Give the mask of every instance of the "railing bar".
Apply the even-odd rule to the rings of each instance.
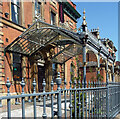
[[[74,109],[75,113],[74,111],[75,115],[75,119],[77,116],[77,112],[76,99],[76,90],[74,90]],[[74,81],[74,89],[76,89],[76,78]]]
[[[70,118],[72,119],[72,78],[69,83],[70,83],[70,106],[69,104],[70,112]]]
[[[22,119],[25,119],[25,99],[26,98],[22,97]]]
[[[79,117],[81,117],[81,105],[80,94],[80,90],[79,92]]]
[[[92,94],[93,96],[93,91],[91,89],[91,115],[93,119],[93,99]]]
[[[82,92],[82,114],[83,112],[82,116],[84,119],[84,89]],[[82,82],[82,89],[84,86],[84,79]]]
[[[31,97],[35,96],[39,96],[51,94],[56,94],[60,93],[57,91],[53,91],[55,92],[48,92],[42,93],[28,94],[20,95],[16,95],[4,96],[0,97],[0,100],[8,99],[19,98],[33,96]],[[103,90],[107,88],[105,87],[101,87],[103,88],[100,87],[98,88],[89,88],[85,89],[87,88],[75,89],[77,90],[81,90],[79,91],[85,90],[83,91],[90,90],[101,90],[102,89]],[[66,91],[70,91],[70,90],[74,91],[74,89],[66,89]],[[64,90],[65,89],[61,90],[64,91]]]
[[[36,114],[36,97],[32,97],[34,98],[34,119],[36,119],[37,115]]]
[[[94,118],[96,115],[96,102],[95,91],[93,92],[94,98],[93,97],[94,103],[94,109],[93,107],[94,111]],[[94,86],[95,88],[95,83]]]
[[[67,118],[67,105],[66,107],[67,102],[66,97],[67,99],[66,95],[66,91],[64,92],[65,104],[65,118]]]
[[[86,117],[84,118],[87,118],[87,94],[88,92],[86,90],[85,97],[86,97],[85,102],[86,112],[86,116],[85,114]]]
[[[39,93],[31,94],[17,95],[13,95],[0,97],[0,100],[9,99],[19,98],[33,96],[31,97],[37,96],[41,96],[51,94],[58,94],[60,92],[57,91],[53,91],[55,92],[51,92]]]
[[[53,118],[54,117],[54,113],[53,108],[54,102],[52,101],[54,101],[53,98],[54,98],[52,93],[51,96],[51,117]],[[53,89],[54,83],[52,78],[51,85],[51,92],[53,92]]]
[[[51,116],[54,117],[53,104],[54,104],[53,99],[53,94],[51,94]]]
[[[64,108],[65,112],[65,119],[67,118],[67,99],[66,101],[67,97],[66,94],[66,90],[65,89],[64,94],[65,104],[64,103],[65,109]],[[67,86],[66,78],[64,81],[64,85],[65,87],[63,88],[66,89],[66,84]]]
[[[8,115],[8,119],[11,119],[11,102],[9,98],[7,101],[7,107]]]
[[[102,89],[100,92],[100,113],[101,111],[100,116],[101,118],[102,116]]]
[[[88,93],[88,106],[89,104],[88,111],[88,116],[90,119],[90,90]]]
[[[42,117],[45,119],[47,117],[46,112],[46,95],[43,95],[43,113]],[[43,84],[42,82],[43,89],[43,93],[45,93],[45,89],[46,83],[44,78],[43,80]]]
[[[8,119],[11,119],[11,100],[9,99],[7,99],[7,109],[8,115]],[[10,96],[10,88],[11,84],[9,80],[9,78],[7,78],[6,86],[7,88],[7,96]]]

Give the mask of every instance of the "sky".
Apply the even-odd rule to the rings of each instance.
[[[99,26],[100,38],[108,38],[113,41],[114,44],[117,49],[118,49],[118,2],[73,2],[76,4],[76,8],[79,13],[81,14],[81,18],[79,19],[78,20],[77,27],[78,29],[81,25],[83,20],[82,21],[83,13],[84,8],[86,12],[86,18],[88,29],[90,32],[92,28],[93,29],[97,29]],[[118,51],[116,54],[116,60],[118,60]]]

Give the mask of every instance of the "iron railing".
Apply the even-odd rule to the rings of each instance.
[[[57,117],[72,117],[70,118],[79,117],[83,118],[86,117],[91,117],[89,118],[98,117],[96,118],[103,117],[107,117],[107,118],[111,117],[115,117],[120,111],[120,83],[111,83],[108,85],[105,84],[107,83],[95,82],[89,82],[85,84],[86,86],[86,88],[84,88],[84,81],[82,82],[79,80],[77,83],[75,78],[74,83],[71,79],[70,82],[70,88],[66,90],[66,86],[67,84],[65,79],[64,84],[64,89],[61,89],[61,82],[60,73],[58,73],[58,77],[56,79],[57,86],[57,90],[55,91],[53,90],[54,84],[52,79],[51,84],[51,92],[45,92],[45,89],[46,83],[44,78],[42,85],[43,85],[43,92],[39,93],[36,93],[36,82],[34,78],[33,85],[33,93],[31,94],[25,94],[24,91],[25,83],[23,78],[21,83],[22,91],[21,95],[11,95],[9,90],[11,85],[9,80],[8,78],[6,83],[7,91],[7,96],[4,96],[0,97],[0,101],[7,100],[7,114],[8,118],[11,118],[12,117],[11,112],[11,100],[21,98],[22,108],[22,118],[25,118],[25,98],[27,97],[33,99],[33,106],[34,118],[38,117],[36,107],[37,97],[42,97],[43,99],[43,112],[42,117],[44,118],[48,117],[46,111],[46,96],[48,96],[48,94],[51,98],[50,107],[51,105],[51,117],[55,117],[53,116],[57,115]],[[55,102],[54,95],[57,95],[57,111],[54,110],[54,104]],[[61,110],[63,110],[61,106],[61,99],[63,104],[64,102],[64,111],[63,114]],[[69,103],[69,107],[68,108],[67,103]]]

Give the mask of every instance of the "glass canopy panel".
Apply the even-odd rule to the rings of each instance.
[[[67,44],[67,46],[62,48],[63,47],[58,47],[58,52],[52,57],[52,61],[55,62],[60,63],[64,63],[73,57],[79,54],[82,54],[82,46],[81,45],[73,44]]]
[[[77,33],[58,27],[42,22],[38,20],[39,21],[37,21],[32,25],[16,39],[9,45],[5,48],[5,51],[8,52],[14,52],[29,56],[30,56],[36,52],[37,51],[47,46],[48,45],[53,44],[58,46],[58,45],[62,46],[64,44],[58,44],[61,43],[67,44],[71,43],[69,44],[75,43],[80,45],[81,42],[79,37]],[[65,41],[63,42],[57,42],[59,41]]]

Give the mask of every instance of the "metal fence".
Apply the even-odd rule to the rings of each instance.
[[[24,91],[25,83],[23,78],[21,83],[22,91],[21,95],[11,95],[9,90],[11,85],[9,81],[9,79],[8,78],[6,83],[7,91],[7,96],[4,96],[0,97],[0,101],[2,102],[2,100],[7,100],[7,108],[8,118],[10,118],[12,117],[11,112],[11,99],[14,99],[21,98],[22,107],[22,118],[25,118],[25,99],[26,97],[30,98],[29,97],[33,98],[33,104],[34,118],[36,118],[37,117],[36,106],[37,97],[42,97],[43,99],[43,112],[42,116],[43,118],[47,118],[46,107],[46,96],[48,96],[49,95],[51,99],[51,104],[50,102],[51,108],[51,117],[54,117],[55,115],[58,117],[72,117],[70,118],[79,117],[83,118],[86,117],[91,117],[89,118],[96,117],[96,118],[103,117],[107,117],[107,118],[111,117],[115,117],[120,111],[120,83],[109,83],[109,85],[106,85],[106,83],[96,82],[89,82],[85,84],[83,84],[85,83],[80,81],[76,82],[76,80],[74,80],[74,84],[70,79],[70,88],[66,90],[66,86],[67,84],[65,79],[64,84],[64,89],[61,89],[61,82],[60,73],[58,73],[58,77],[56,79],[57,86],[57,90],[55,91],[53,90],[54,84],[53,79],[51,82],[51,92],[45,92],[45,89],[46,83],[44,78],[42,85],[43,85],[43,92],[39,93],[36,93],[36,82],[34,78],[33,85],[33,93],[31,94],[25,94]],[[54,107],[54,95],[58,96],[57,97],[57,112],[55,112]],[[64,101],[62,101],[64,104],[64,111],[62,114],[61,101],[62,100]],[[67,102],[69,102],[69,107],[67,107]],[[84,85],[86,85],[86,88],[84,88]]]

